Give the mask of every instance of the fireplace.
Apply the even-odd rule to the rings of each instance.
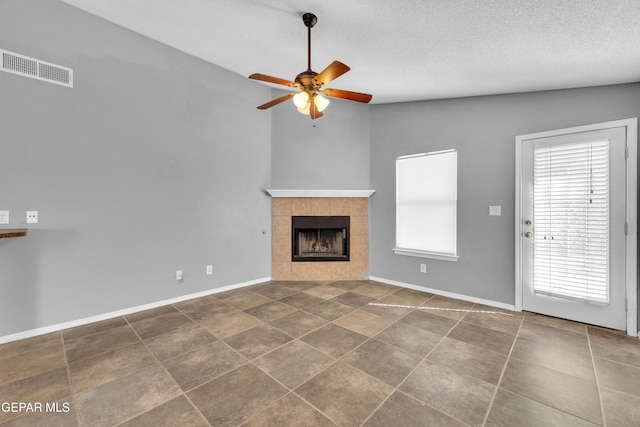
[[[296,262],[331,261],[349,261],[350,216],[292,216],[292,261]]]

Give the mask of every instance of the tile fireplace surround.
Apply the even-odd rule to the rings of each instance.
[[[280,193],[276,190],[267,190],[272,196],[272,280],[355,280],[368,278],[368,228],[369,220],[368,197],[374,191],[356,192],[343,191],[338,197],[332,197],[330,192],[315,193],[303,190],[299,193]],[[350,216],[350,260],[345,262],[292,262],[291,234],[292,230],[292,216]],[[322,194],[329,197],[321,197],[315,194]],[[314,194],[311,198],[304,196],[309,194]],[[348,196],[355,193],[354,197]]]

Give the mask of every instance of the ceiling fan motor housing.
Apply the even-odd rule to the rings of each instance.
[[[318,74],[314,71],[310,70],[306,70],[297,75],[294,81],[298,83],[307,91],[315,91],[317,86],[316,82],[316,78]]]

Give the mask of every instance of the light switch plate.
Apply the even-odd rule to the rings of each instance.
[[[38,223],[38,211],[27,211],[26,214],[26,222],[29,223]]]
[[[501,206],[489,206],[489,215],[492,216],[501,216]]]
[[[0,211],[0,224],[9,224],[9,211]]]

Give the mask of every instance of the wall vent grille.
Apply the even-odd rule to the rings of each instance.
[[[0,70],[11,73],[56,84],[73,88],[73,69],[54,64],[37,59],[0,49],[0,53],[2,56],[2,64]]]

